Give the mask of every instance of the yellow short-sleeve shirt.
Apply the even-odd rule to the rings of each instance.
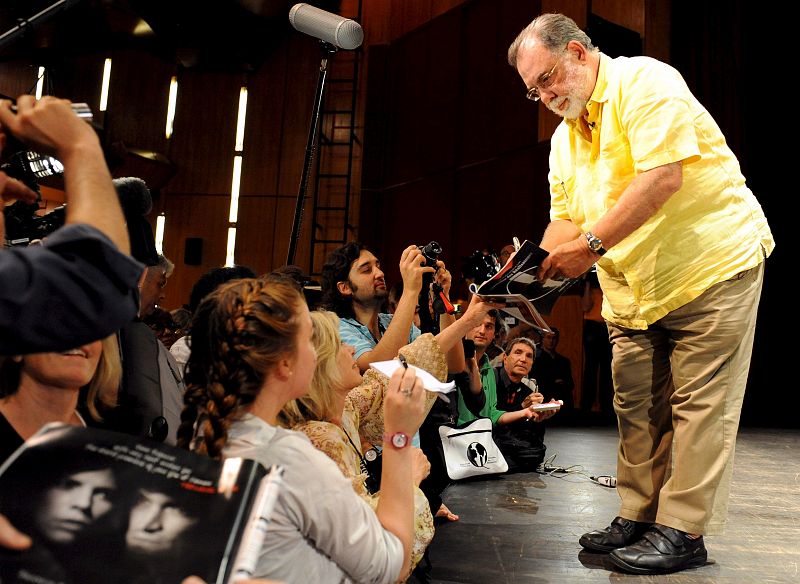
[[[665,164],[682,162],[683,185],[653,216],[598,261],[598,276],[604,295],[603,318],[626,328],[642,329],[697,297],[710,287],[760,263],[770,254],[775,244],[763,210],[745,182],[737,160],[713,118],[691,93],[680,74],[672,67],[647,57],[611,59],[601,54],[597,83],[587,106],[588,120],[564,120],[551,138],[550,167],[551,220],[569,220],[584,232],[589,231],[616,202],[630,182],[640,173]]]

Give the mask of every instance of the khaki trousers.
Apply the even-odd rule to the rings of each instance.
[[[713,286],[692,302],[668,314],[645,330],[632,330],[609,324],[609,333],[613,348],[612,371],[615,390],[614,405],[619,421],[620,442],[618,456],[617,487],[621,500],[620,517],[638,521],[657,522],[686,532],[712,535],[722,533],[726,516],[736,437],[749,368],[764,267],[763,263]]]

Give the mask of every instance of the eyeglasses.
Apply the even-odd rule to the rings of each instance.
[[[526,94],[526,98],[535,102],[541,99],[540,91],[545,90],[552,86],[555,82],[554,73],[558,65],[559,61],[558,59],[549,72],[543,75],[539,78],[539,82],[529,89]]]

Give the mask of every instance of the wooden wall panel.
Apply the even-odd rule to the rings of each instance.
[[[304,158],[311,119],[316,86],[318,80],[321,54],[319,42],[307,36],[298,34],[290,36],[287,49],[291,64],[287,67],[284,88],[284,107],[282,112],[283,128],[281,142],[280,175],[277,192],[283,194],[297,194],[302,172]]]
[[[495,132],[499,119],[506,115],[497,108],[499,94],[507,92],[508,88],[499,84],[500,70],[498,62],[498,3],[481,2],[464,6],[462,29],[460,37],[461,44],[458,64],[463,68],[460,74],[460,91],[457,97],[459,105],[459,118],[455,128],[459,137],[457,145],[459,165],[468,164],[490,158],[497,149]]]
[[[197,279],[210,268],[224,265],[225,261],[227,237],[229,197],[221,195],[214,196],[194,194],[171,194],[162,200],[166,217],[166,229],[164,243],[164,255],[173,261],[176,267],[165,289],[164,307],[168,309],[176,308],[187,302],[192,287]],[[188,266],[183,262],[185,241],[187,237],[200,237],[203,241],[202,266]]]
[[[75,102],[83,102],[88,104],[92,110],[97,122],[102,121],[102,115],[99,111],[100,92],[105,55],[82,55],[70,57],[69,66],[65,63],[55,63],[48,71],[48,83],[50,94],[65,98]]]
[[[430,0],[390,0],[391,16],[390,40],[396,39],[428,22],[432,18],[431,4]]]
[[[252,196],[240,199],[239,216],[237,227],[237,241],[235,257],[236,263],[248,266],[258,273],[264,273],[274,267],[273,254],[279,235],[276,220],[278,197],[274,196]]]
[[[177,172],[166,188],[166,192],[209,194],[230,194],[237,117],[240,87],[244,81],[243,76],[220,73],[189,71],[181,71],[178,76],[179,85],[173,135],[169,142],[167,154],[177,165]],[[163,102],[166,112],[166,95]]]
[[[244,139],[242,178],[240,193],[242,198],[257,194],[274,194],[278,192],[283,132],[283,114],[285,103],[285,87],[288,64],[285,44],[276,53],[258,72],[249,76],[247,80],[248,92],[247,121]]]
[[[637,32],[643,37],[645,33],[645,3],[640,0],[591,0],[591,12],[607,20],[620,25]]]
[[[165,127],[170,78],[175,72],[175,67],[153,56],[139,51],[126,50],[113,52],[108,108],[105,117],[105,133],[108,144],[119,141],[131,146],[167,154],[167,143],[164,131]]]
[[[539,13],[539,2],[525,2],[503,1],[499,5],[497,33],[498,37],[498,45],[496,50],[495,65],[498,70],[497,82],[498,87],[495,93],[495,106],[498,113],[496,117],[495,136],[498,152],[512,151],[525,146],[530,146],[538,143],[538,119],[541,109],[525,98],[525,86],[515,69],[507,65],[507,50],[520,31]]]
[[[392,3],[385,0],[363,0],[362,9],[362,18],[361,22],[365,37],[363,47],[369,47],[373,45],[388,43],[393,40],[392,33]]]
[[[468,0],[428,0],[431,7],[430,17],[433,18],[445,13],[460,5],[469,4]]]
[[[645,0],[645,27],[643,35],[644,54],[666,62],[671,62],[670,56],[671,42],[671,2],[667,0]]]
[[[15,99],[22,94],[34,94],[37,77],[38,65],[32,62],[26,60],[17,62],[6,62],[0,63],[0,93]]]
[[[445,168],[451,168],[455,162],[457,108],[459,85],[459,48],[460,14],[454,11],[433,21],[426,27],[397,42],[397,50],[388,62],[389,94],[392,100],[392,115],[387,134],[390,146],[386,158],[386,184],[395,184]],[[436,141],[428,140],[429,135],[437,136]]]

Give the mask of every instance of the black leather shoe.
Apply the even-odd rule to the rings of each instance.
[[[617,516],[607,528],[590,532],[583,535],[579,540],[580,545],[586,549],[598,552],[610,552],[638,541],[652,524],[643,522],[637,522]]]
[[[690,539],[685,532],[659,524],[654,524],[642,537],[638,542],[615,550],[609,556],[611,563],[624,571],[636,574],[664,574],[701,566],[707,562],[707,553],[702,536],[695,539]]]

